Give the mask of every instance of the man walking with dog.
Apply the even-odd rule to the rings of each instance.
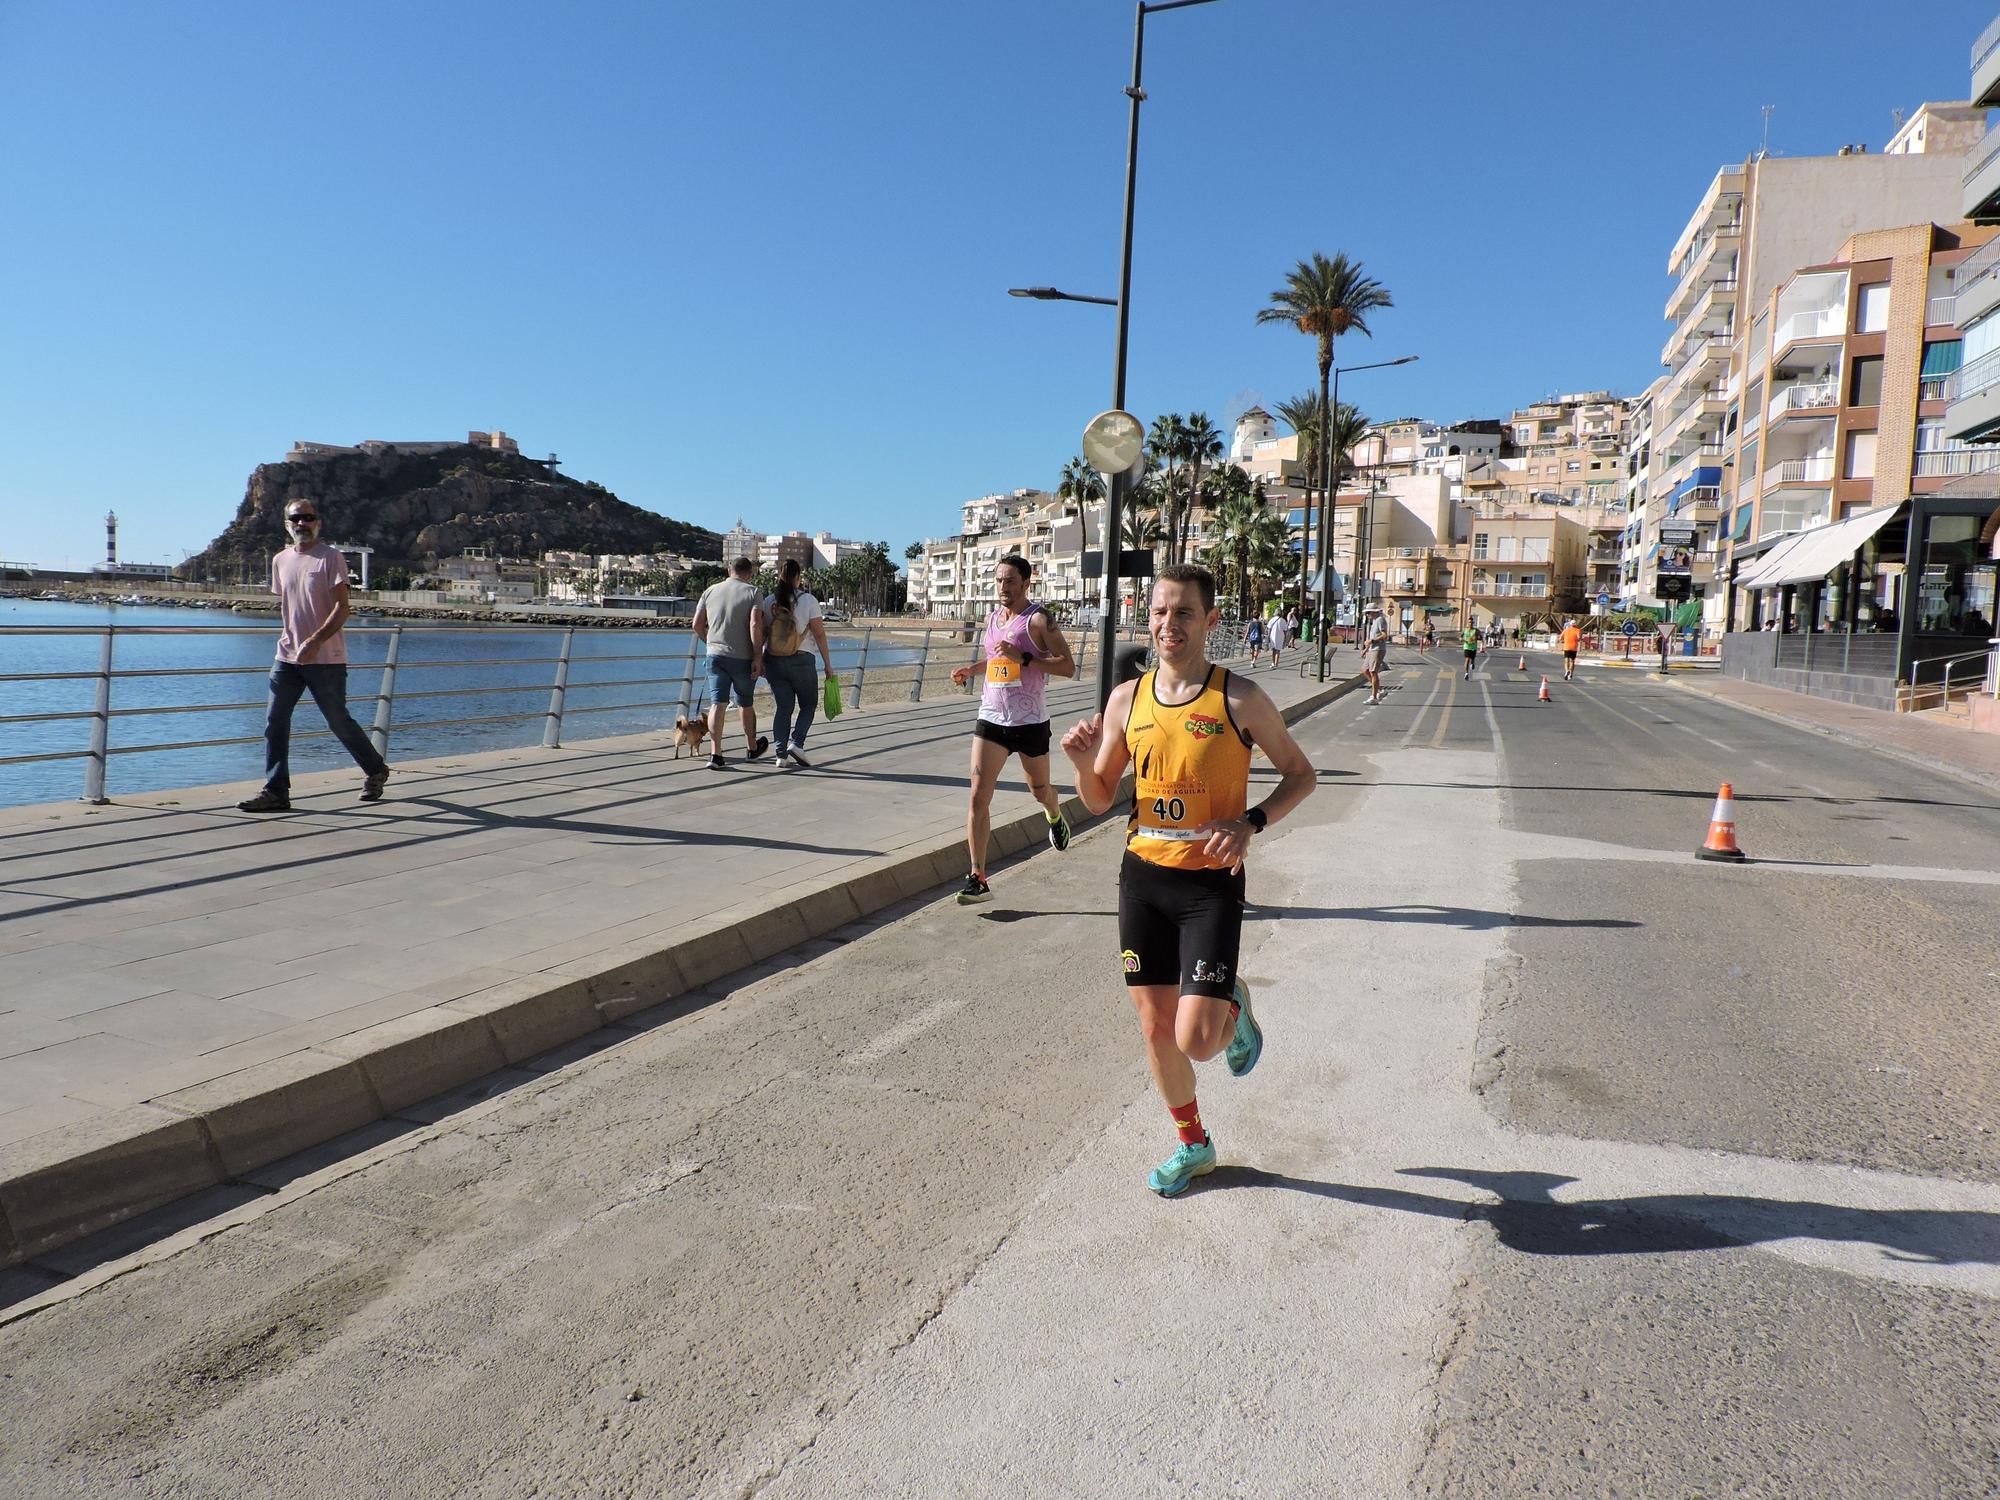
[[[701,597],[692,624],[693,632],[706,640],[711,697],[708,719],[711,749],[710,770],[728,769],[721,743],[727,708],[733,696],[740,707],[740,719],[749,760],[764,755],[770,741],[758,735],[753,697],[755,680],[762,673],[763,621],[757,609],[758,593],[752,582],[755,566],[748,557],[737,557],[731,565],[731,577],[710,586]]]
[[[964,906],[990,900],[987,869],[991,800],[1006,759],[1018,754],[1032,793],[1046,812],[1049,845],[1060,852],[1068,847],[1071,832],[1049,776],[1050,725],[1044,694],[1047,676],[1074,677],[1077,667],[1064,636],[1042,607],[1029,599],[1030,562],[1012,553],[997,562],[994,575],[999,604],[986,621],[982,659],[952,671],[953,683],[963,686],[977,674],[985,678],[980,709],[974,727],[970,774],[971,787],[967,829],[970,871],[957,899]]]

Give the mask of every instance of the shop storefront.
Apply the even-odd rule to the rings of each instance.
[[[1735,628],[1723,638],[1724,673],[1820,696],[1889,710],[1909,699],[1911,686],[1938,682],[1949,660],[1985,649],[1994,632],[1997,565],[1982,537],[2000,497],[1938,491],[1778,538],[1756,550],[1742,549],[1733,557],[1728,584],[1728,616]]]

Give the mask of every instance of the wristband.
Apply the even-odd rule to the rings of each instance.
[[[1268,827],[1268,816],[1261,807],[1249,808],[1243,816],[1243,820],[1251,825],[1254,831],[1261,833]]]

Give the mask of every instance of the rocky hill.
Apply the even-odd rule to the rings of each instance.
[[[220,536],[186,565],[190,574],[228,573],[245,564],[255,569],[288,541],[283,525],[284,506],[293,499],[310,499],[320,509],[327,541],[374,547],[373,570],[378,575],[399,562],[415,570],[478,545],[497,555],[534,558],[547,549],[629,554],[668,550],[703,559],[720,559],[720,534],[634,507],[598,485],[562,474],[543,461],[466,444],[422,454],[397,451],[343,453],[262,465],[253,471],[237,514]]]

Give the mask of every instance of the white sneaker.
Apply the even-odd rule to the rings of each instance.
[[[777,755],[775,761],[776,769],[786,771],[793,769],[793,764],[789,755],[781,750]]]

